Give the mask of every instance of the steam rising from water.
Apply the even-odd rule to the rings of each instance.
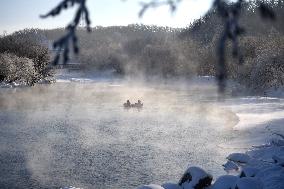
[[[231,151],[217,148],[218,144],[223,143],[234,136],[230,129],[239,121],[236,115],[228,110],[220,107],[215,103],[216,95],[216,87],[199,84],[180,87],[175,85],[161,84],[153,84],[131,83],[118,80],[108,81],[77,83],[59,83],[47,86],[41,85],[30,88],[6,89],[1,91],[0,107],[1,111],[0,116],[2,130],[0,139],[1,165],[6,172],[1,172],[0,176],[4,186],[41,187],[60,187],[72,185],[77,187],[90,188],[134,188],[142,184],[153,183],[159,183],[170,180],[177,181],[184,170],[189,165],[200,165],[217,176],[223,173],[221,165],[224,161],[224,157]],[[140,99],[145,104],[141,111],[134,109],[123,109],[122,104],[128,99],[133,103]]]

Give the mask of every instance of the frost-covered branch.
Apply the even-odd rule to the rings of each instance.
[[[213,9],[217,10],[218,14],[222,17],[224,25],[224,29],[221,35],[218,46],[217,52],[218,60],[217,75],[217,79],[219,87],[219,90],[222,94],[224,91],[226,86],[227,72],[225,57],[225,48],[227,40],[231,40],[233,45],[232,50],[232,56],[239,59],[239,64],[243,64],[243,58],[239,48],[238,41],[239,36],[244,33],[245,29],[239,25],[239,19],[241,11],[242,5],[243,0],[238,0],[237,2],[229,4],[223,0],[215,0],[213,4]],[[274,13],[271,8],[267,6],[264,2],[259,2],[259,7],[260,13],[263,18],[267,18],[273,20],[276,18]]]
[[[60,51],[63,50],[63,63],[65,64],[67,63],[69,59],[70,49],[70,42],[72,45],[74,54],[79,54],[78,39],[76,35],[76,29],[78,26],[82,17],[83,17],[85,22],[87,26],[87,31],[90,33],[91,29],[90,25],[91,23],[88,10],[86,6],[86,0],[63,0],[63,1],[59,3],[56,7],[46,14],[41,16],[41,18],[46,18],[51,16],[54,17],[60,14],[64,9],[69,9],[67,8],[73,7],[77,4],[79,6],[75,14],[75,16],[72,22],[66,27],[67,33],[59,39],[53,43],[53,47],[57,50],[57,53],[53,62],[54,66],[55,65],[59,63],[60,55]]]
[[[150,8],[155,8],[161,6],[165,6],[163,5],[169,6],[169,7],[172,13],[173,12],[177,9],[178,4],[183,0],[153,0],[149,2],[146,2],[148,3],[142,2],[140,3],[142,7],[139,13],[139,17],[142,17],[146,11]]]

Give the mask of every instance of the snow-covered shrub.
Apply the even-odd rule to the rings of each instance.
[[[250,86],[251,84],[252,88],[258,91],[261,91],[272,88],[278,89],[277,88],[284,85],[284,55],[281,56],[269,57],[264,58],[258,62],[256,62],[256,65],[251,74],[251,81]]]
[[[282,35],[272,30],[268,36],[264,38],[252,37],[248,37],[243,40],[244,46],[246,46],[245,53],[245,61],[243,66],[241,66],[238,72],[238,81],[251,89],[256,92],[262,92],[268,89],[272,88],[276,89],[284,85],[284,39]]]
[[[25,60],[29,59],[29,62],[32,62],[32,69],[30,70],[31,74],[35,74],[32,72],[36,72],[33,82],[29,84],[33,84],[35,82],[45,78],[51,75],[50,70],[46,69],[50,61],[50,57],[48,49],[43,43],[43,38],[37,30],[25,30],[17,32],[10,35],[0,38],[0,53],[8,53],[16,55],[18,57],[27,58]],[[24,67],[18,68],[23,70],[30,67],[22,66]],[[12,57],[18,61],[14,56]],[[21,59],[21,61],[24,61],[24,59]],[[27,65],[26,63],[23,65]],[[20,64],[17,65],[20,66]]]
[[[36,77],[36,73],[35,69],[33,65],[33,61],[31,59],[19,57],[13,54],[7,53],[2,53],[4,54],[0,54],[0,74],[2,78],[2,80],[10,83],[15,81],[19,83],[30,85],[33,84]]]

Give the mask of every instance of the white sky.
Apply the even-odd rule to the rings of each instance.
[[[210,7],[213,1],[214,0],[183,0],[178,8],[176,13],[172,14],[166,6],[148,10],[145,14],[142,19],[138,19],[138,14],[141,7],[139,3],[142,1],[147,2],[150,0],[87,0],[92,22],[92,26],[100,25],[101,26],[124,25],[137,23],[146,24],[153,24],[161,26],[184,27],[190,24],[193,20],[201,17]],[[18,30],[26,28],[38,28],[47,29],[59,27],[65,27],[73,18],[75,8],[65,11],[57,17],[44,19],[39,18],[39,14],[44,14],[57,5],[61,0],[0,0],[0,31],[1,35],[5,30],[9,33]]]

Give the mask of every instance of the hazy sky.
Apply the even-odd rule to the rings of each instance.
[[[135,23],[152,24],[163,26],[182,27],[186,26],[195,19],[199,18],[201,16],[208,10],[212,3],[212,0],[183,0],[175,14],[171,14],[168,7],[162,7],[149,10],[142,19],[138,19],[138,13],[141,7],[139,3],[142,1],[147,2],[150,0],[87,0],[91,16],[92,26],[102,25],[100,26],[122,25],[126,25]],[[68,10],[54,18],[40,19],[39,15],[47,12],[61,1],[59,0],[0,0],[0,29],[1,35],[4,31],[11,32],[26,28],[49,28],[64,27],[72,20],[74,11],[75,9]]]

